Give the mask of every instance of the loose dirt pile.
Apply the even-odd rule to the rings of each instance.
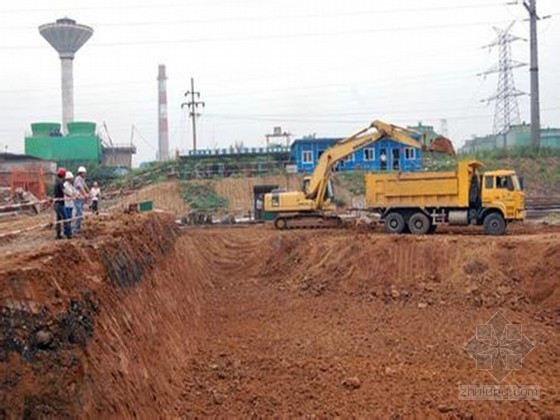
[[[183,200],[181,184],[179,181],[168,181],[146,187],[134,192],[131,194],[118,200],[117,205],[123,208],[127,208],[129,204],[145,201],[152,201],[155,208],[170,212],[176,215],[181,215],[186,214],[189,210],[188,204]]]
[[[292,231],[280,232],[262,226],[247,228],[188,228],[181,233],[162,217],[135,215],[114,223],[108,221],[90,224],[90,238],[72,244],[71,253],[55,247],[4,261],[0,274],[0,372],[1,382],[0,414],[10,416],[178,416],[197,417],[334,416],[351,417],[429,416],[480,417],[491,411],[501,416],[559,416],[560,334],[560,239],[557,230],[495,238],[449,232],[426,237],[392,236],[357,230]],[[536,347],[523,361],[523,370],[513,371],[503,383],[541,386],[540,401],[458,401],[458,384],[495,384],[487,371],[480,371],[462,346],[475,334],[477,324],[484,323],[499,310],[514,323],[519,323]]]

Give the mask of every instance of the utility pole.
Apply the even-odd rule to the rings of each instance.
[[[539,18],[536,9],[536,0],[524,0],[523,4],[529,14],[530,26],[530,56],[531,102],[531,136],[532,146],[537,150],[540,146],[540,111],[539,94],[538,63],[537,25],[537,21]]]
[[[200,98],[200,92],[195,91],[194,84],[194,80],[195,79],[191,78],[191,90],[185,93],[185,97],[190,97],[190,101],[181,104],[181,108],[187,106],[189,110],[189,115],[192,119],[193,137],[193,150],[196,151],[197,149],[196,124],[196,118],[200,116],[200,113],[195,112],[199,106],[205,107],[205,103],[202,101],[198,101],[195,99]]]

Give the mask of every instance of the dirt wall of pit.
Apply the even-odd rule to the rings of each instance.
[[[187,273],[193,272],[192,262],[185,259],[174,250],[178,234],[172,220],[159,216],[137,216],[125,217],[120,227],[93,241],[67,242],[51,252],[17,260],[0,275],[0,418],[85,416],[90,417],[131,417],[140,415],[153,418],[169,414],[180,390],[180,370],[194,349],[201,326],[201,309],[203,305],[203,277],[190,278]]]

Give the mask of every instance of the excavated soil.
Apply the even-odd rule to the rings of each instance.
[[[456,418],[540,416],[553,418],[560,416],[560,274],[560,230],[517,227],[506,237],[493,238],[479,235],[474,231],[449,230],[429,237],[389,236],[365,229],[278,232],[266,226],[177,229],[170,220],[158,215],[129,215],[114,221],[91,221],[84,239],[44,247],[40,251],[11,255],[0,265],[0,417],[266,417],[412,417],[439,416]],[[475,333],[476,325],[485,322],[498,311],[521,327],[536,348],[523,360],[523,368],[512,372],[502,383],[536,385],[542,389],[540,401],[459,401],[458,384],[496,384],[486,371],[481,371],[462,347]]]

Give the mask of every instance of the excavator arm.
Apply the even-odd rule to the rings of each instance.
[[[376,120],[367,127],[346,138],[339,141],[333,146],[325,151],[320,157],[316,166],[306,186],[304,193],[307,198],[315,201],[317,210],[321,208],[332,169],[340,161],[346,158],[356,151],[363,149],[371,145],[385,137],[389,137],[398,142],[417,149],[421,148],[422,144],[411,136],[411,131],[404,128],[389,124]]]

